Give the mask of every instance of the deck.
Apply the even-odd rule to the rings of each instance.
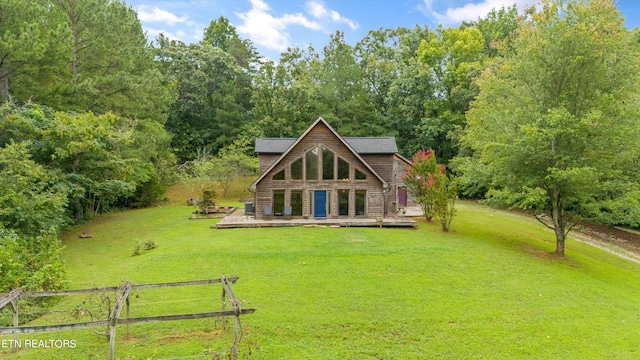
[[[222,229],[229,228],[245,228],[278,227],[304,226],[309,227],[321,226],[342,227],[408,227],[413,228],[417,227],[417,222],[409,218],[401,216],[386,217],[382,219],[368,218],[317,219],[301,219],[297,218],[287,219],[276,217],[274,219],[266,220],[256,219],[252,216],[238,215],[230,215],[225,217],[212,228]]]

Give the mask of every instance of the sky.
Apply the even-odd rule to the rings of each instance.
[[[366,36],[369,30],[402,26],[412,28],[418,25],[427,25],[432,29],[441,24],[446,27],[459,26],[462,21],[472,21],[484,16],[493,8],[507,7],[516,4],[518,9],[522,10],[538,3],[538,0],[124,0],[128,5],[134,8],[150,41],[154,40],[159,33],[164,33],[167,37],[189,43],[199,42],[202,38],[204,29],[210,22],[222,16],[226,17],[243,39],[250,39],[261,55],[276,61],[287,47],[298,47],[305,48],[311,44],[318,53],[328,43],[329,35],[342,30],[347,42],[353,45]],[[624,15],[627,28],[632,29],[640,26],[640,0],[618,0],[617,5]]]

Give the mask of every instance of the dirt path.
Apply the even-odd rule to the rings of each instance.
[[[620,257],[634,262],[640,264],[640,252],[632,246],[618,244],[625,241],[625,240],[613,237],[612,235],[608,235],[609,239],[605,240],[602,236],[598,235],[589,234],[589,232],[581,231],[577,231],[569,234],[570,238],[575,240],[603,250]]]

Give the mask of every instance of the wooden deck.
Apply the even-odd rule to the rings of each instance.
[[[382,219],[370,218],[317,219],[286,219],[275,217],[270,220],[264,220],[256,219],[252,216],[236,215],[231,215],[224,218],[214,226],[210,228],[224,229],[229,228],[283,227],[302,226],[310,227],[319,226],[346,227],[408,227],[413,228],[417,227],[417,222],[409,218],[400,216],[386,217]]]

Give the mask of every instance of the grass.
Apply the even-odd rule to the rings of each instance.
[[[568,241],[566,259],[553,256],[554,236],[532,219],[470,203],[461,203],[450,233],[439,232],[438,225],[421,222],[418,230],[365,228],[285,228],[214,230],[208,228],[218,220],[188,220],[190,208],[175,199],[182,193],[174,188],[170,203],[154,208],[123,212],[103,217],[90,226],[94,239],[77,238],[84,228],[73,229],[64,236],[68,288],[114,286],[128,280],[137,283],[180,281],[236,274],[241,278],[233,288],[246,307],[257,307],[256,313],[242,317],[241,358],[272,359],[422,359],[426,358],[487,359],[533,358],[634,359],[640,357],[637,335],[640,331],[640,266],[578,242]],[[202,354],[208,349],[221,350],[232,345],[232,333],[221,331],[213,320],[195,320],[132,326],[132,339],[125,339],[125,327],[118,327],[117,356],[122,359],[170,358]],[[135,291],[131,317],[219,310],[219,285]],[[15,353],[0,347],[0,357],[12,359],[107,359],[109,342],[88,329],[69,332],[23,335],[21,339],[74,339],[78,345],[73,349],[23,349]],[[131,258],[136,241],[154,240],[160,247]],[[55,308],[69,309],[86,298],[62,299]],[[50,322],[58,317],[55,312],[37,321]]]

